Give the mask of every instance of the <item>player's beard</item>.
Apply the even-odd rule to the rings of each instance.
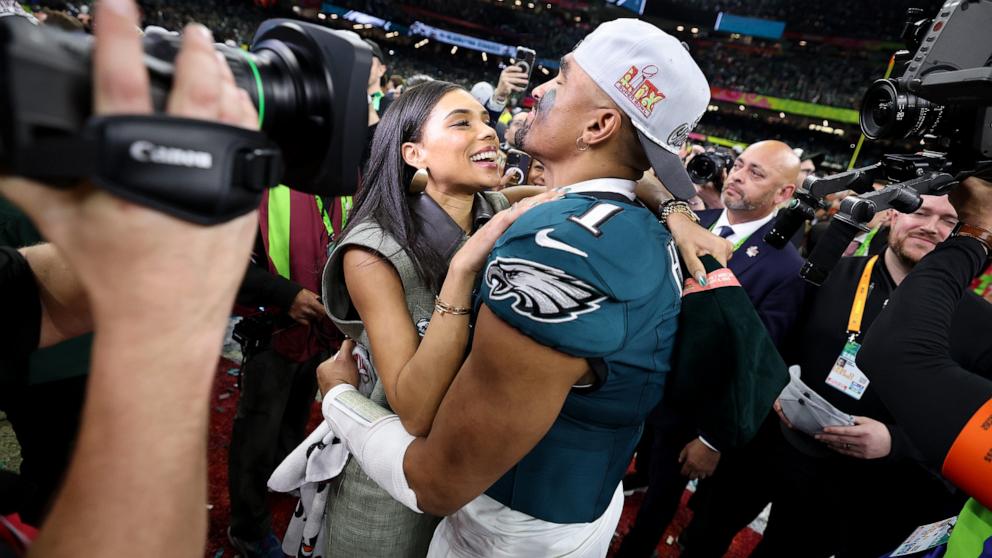
[[[533,124],[539,120],[544,118],[549,111],[553,108],[556,97],[556,90],[552,89],[541,98],[533,110],[533,116],[523,122],[521,126],[516,132],[514,136],[514,142],[517,148],[534,155],[532,149],[527,146],[525,142],[528,135]]]

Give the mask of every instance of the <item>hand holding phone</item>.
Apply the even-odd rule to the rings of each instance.
[[[503,171],[503,176],[511,176],[506,186],[512,186],[526,184],[532,163],[532,159],[530,155],[522,151],[515,149],[511,149],[507,152],[505,165]]]

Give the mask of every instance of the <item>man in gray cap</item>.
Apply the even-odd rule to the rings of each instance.
[[[562,60],[560,75],[532,92],[539,103],[517,135],[521,147],[545,163],[548,185],[566,190],[564,198],[536,206],[518,219],[497,242],[482,270],[481,305],[475,322],[473,347],[438,409],[430,435],[418,439],[405,432],[399,418],[362,397],[353,386],[356,376],[336,359],[319,370],[324,416],[369,476],[410,509],[446,516],[432,538],[430,556],[605,556],[623,508],[621,481],[647,414],[659,402],[675,339],[682,278],[670,233],[634,198],[634,184],[650,167],[673,194],[683,200],[696,194],[677,153],[708,105],[710,88],[682,43],[642,20],[625,19],[603,24]],[[696,254],[710,250],[725,258],[727,243],[697,227],[677,204],[662,212],[676,236],[707,244],[708,248],[689,250],[688,266],[702,270]],[[467,294],[463,300],[437,300],[434,320],[466,319],[472,302]]]

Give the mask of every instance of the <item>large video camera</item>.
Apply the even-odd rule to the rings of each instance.
[[[357,188],[359,163],[364,149],[368,115],[366,86],[371,62],[371,49],[354,33],[331,30],[317,25],[286,19],[267,20],[258,28],[249,52],[219,44],[214,46],[234,73],[236,84],[248,92],[259,113],[261,129],[271,142],[259,146],[260,135],[246,132],[239,138],[230,126],[171,118],[135,117],[130,120],[92,117],[91,37],[35,25],[23,17],[0,17],[0,172],[34,178],[51,184],[70,185],[85,177],[125,198],[195,222],[216,223],[257,208],[263,190],[281,182],[304,192],[329,196],[351,193]],[[155,111],[162,114],[171,87],[180,37],[158,32],[142,38]]]
[[[922,203],[920,195],[944,195],[967,176],[985,177],[992,173],[992,32],[992,0],[948,0],[933,19],[924,19],[920,10],[910,8],[902,39],[915,51],[899,51],[895,58],[903,67],[900,77],[875,81],[867,91],[861,107],[860,122],[865,136],[871,139],[905,139],[921,141],[925,149],[918,155],[886,155],[879,163],[823,178],[808,176],[788,206],[780,213],[773,228],[764,239],[772,245],[782,247],[818,208],[825,208],[824,196],[851,189],[856,193],[843,200],[828,229],[807,260],[800,273],[809,282],[820,285],[856,235],[869,229],[864,225],[879,212],[891,208],[907,214],[916,211]],[[889,186],[877,191],[873,190],[874,182],[888,182]]]

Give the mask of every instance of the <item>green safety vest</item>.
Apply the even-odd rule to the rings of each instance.
[[[268,255],[279,275],[286,278],[290,278],[290,221],[291,217],[290,198],[290,189],[283,184],[269,190],[268,201]],[[324,225],[332,242],[335,237],[334,227],[330,216],[320,196],[313,196],[323,220]],[[348,216],[353,204],[353,196],[341,196],[340,201],[342,216],[342,229],[346,226]]]

